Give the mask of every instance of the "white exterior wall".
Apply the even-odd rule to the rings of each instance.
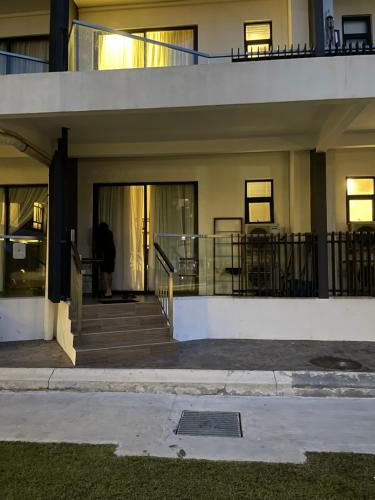
[[[50,30],[50,16],[48,11],[37,11],[33,12],[29,12],[0,15],[0,38],[40,35],[48,35]]]
[[[43,339],[44,307],[44,297],[33,297],[31,298],[8,298],[0,299],[0,342],[9,341],[19,341]]]
[[[199,50],[211,53],[230,53],[231,48],[244,50],[244,22],[267,21],[271,20],[273,24],[273,43],[283,45],[288,43],[288,0],[258,0],[238,1],[232,0],[228,2],[197,2],[178,5],[165,3],[161,5],[156,2],[154,7],[149,1],[146,6],[131,4],[122,8],[118,6],[97,8],[80,9],[79,16],[81,20],[118,29],[135,29],[198,25],[198,46]]]
[[[28,158],[0,158],[0,185],[15,184],[48,184],[48,168],[33,160]]]
[[[246,155],[230,156],[217,156],[197,158],[173,159],[169,158],[149,160],[79,160],[79,196],[78,200],[79,228],[79,249],[85,255],[90,255],[91,227],[92,229],[93,183],[128,182],[179,182],[198,181],[199,233],[213,234],[213,217],[244,217],[245,180],[260,179],[274,179],[274,194],[276,221],[280,226],[281,230],[289,228],[289,153],[255,153]]]
[[[326,299],[237,298],[227,297],[183,297],[174,299],[174,335],[177,340],[182,341],[204,339],[255,339],[278,340],[315,340],[338,341],[375,341],[375,333],[374,329],[375,315],[374,299],[361,298]]]

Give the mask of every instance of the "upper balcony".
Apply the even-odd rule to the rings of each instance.
[[[136,69],[201,64],[216,62],[252,62],[262,60],[323,56],[371,54],[375,52],[372,35],[374,31],[375,7],[373,0],[363,0],[360,4],[343,0],[232,0],[228,2],[217,0],[196,0],[192,6],[188,0],[179,0],[172,3],[164,0],[156,0],[152,6],[144,0],[60,0],[32,0],[28,2],[3,0],[0,9],[0,74],[38,73],[47,71],[49,63],[53,68],[56,57],[55,51],[49,54],[50,48],[58,42],[66,60],[67,48],[60,46],[69,43],[69,61],[63,69],[80,70]],[[63,18],[63,26],[57,26],[55,17]],[[68,12],[62,12],[64,4]]]

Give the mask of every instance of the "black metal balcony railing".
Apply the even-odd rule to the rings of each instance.
[[[215,294],[225,294],[225,288],[229,281],[224,275],[230,275],[232,295],[283,297],[317,297],[316,258],[316,238],[310,234],[258,234],[236,235],[231,237],[230,247],[231,253],[228,259],[228,242],[219,238],[215,240],[214,261],[216,267],[214,288]],[[223,262],[226,262],[224,269],[225,273],[223,273]]]
[[[332,233],[328,235],[328,242],[330,262],[330,293],[334,296],[366,296],[370,297],[375,296],[375,233],[371,232],[365,232],[343,233]]]
[[[263,50],[258,49],[248,52],[241,52],[239,48],[237,51],[232,50],[232,62],[248,62],[266,60],[306,58],[317,57],[317,52],[315,48],[306,44],[302,46],[300,45],[287,47],[286,45],[282,47],[278,46]],[[375,54],[375,45],[357,44],[330,45],[325,51],[325,57],[360,55],[370,55]]]

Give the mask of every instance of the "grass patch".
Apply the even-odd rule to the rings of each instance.
[[[0,500],[125,499],[224,500],[313,499],[375,499],[375,455],[325,454],[309,453],[307,464],[297,465],[158,459],[146,457],[117,457],[113,454],[116,447],[107,445],[41,444],[10,442],[0,442]]]

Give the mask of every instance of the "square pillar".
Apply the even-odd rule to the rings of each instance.
[[[317,57],[323,57],[325,54],[325,29],[324,0],[309,0],[310,34],[310,42],[314,45]]]
[[[57,303],[68,298],[70,294],[70,237],[71,229],[76,229],[77,225],[77,167],[76,160],[68,159],[68,133],[67,129],[63,129],[62,136],[58,143],[58,148],[54,155],[50,168],[49,175],[49,254],[48,285],[48,297],[52,302]]]
[[[50,15],[50,36],[49,59],[49,68],[50,72],[68,71],[68,53],[69,33],[70,11],[71,0],[51,0]]]
[[[326,181],[326,153],[318,153],[315,151],[310,151],[310,185],[311,207],[311,230],[317,241],[317,252],[316,259],[318,286],[318,298],[329,298],[329,284],[328,277],[329,273],[328,266],[327,222],[327,204]]]

